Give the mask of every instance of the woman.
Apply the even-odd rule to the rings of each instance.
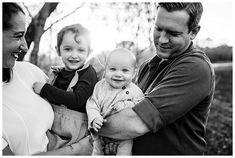
[[[35,65],[25,62],[16,62],[19,54],[23,51],[27,51],[27,45],[24,37],[26,30],[26,21],[24,12],[18,4],[14,3],[3,3],[3,59],[2,63],[3,69],[3,118],[2,127],[3,134],[2,139],[3,155],[13,154],[18,155],[30,155],[34,154],[53,155],[65,155],[76,154],[83,155],[91,153],[92,148],[88,137],[84,138],[80,142],[52,151],[47,152],[47,145],[49,141],[47,131],[51,128],[54,118],[53,111],[49,103],[33,92],[32,84],[37,81],[45,82],[47,79],[46,75],[37,67]]]

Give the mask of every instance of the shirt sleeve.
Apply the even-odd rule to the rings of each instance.
[[[69,108],[73,110],[79,111],[80,108],[85,105],[87,100],[91,95],[93,91],[95,85],[97,81],[96,73],[95,72],[91,66],[90,66],[88,71],[86,72],[81,76],[80,76],[79,80],[73,89],[73,92],[63,91],[65,90],[60,89],[49,84],[45,84],[41,91],[40,95],[45,98],[49,101],[54,103],[57,104],[61,104],[65,105]]]
[[[101,81],[99,82],[95,85],[94,91],[90,98],[87,101],[86,105],[86,109],[88,117],[88,128],[91,128],[91,123],[97,116],[101,116],[101,108],[99,103],[98,96],[100,92],[101,86]]]
[[[209,95],[212,84],[211,82],[212,78],[211,73],[211,69],[206,61],[196,58],[189,57],[184,59],[173,67],[153,89],[150,93],[145,96],[144,100],[137,104],[133,109],[139,116],[147,125],[151,129],[155,132],[162,127],[172,122],[181,117],[202,101],[205,97]]]

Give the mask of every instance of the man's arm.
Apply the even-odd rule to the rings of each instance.
[[[142,135],[150,131],[150,130],[147,126],[137,114],[130,108],[126,109],[125,109],[109,117],[107,117],[107,123],[106,121],[100,130],[99,129],[98,135],[105,136],[110,138],[119,139],[131,139]]]

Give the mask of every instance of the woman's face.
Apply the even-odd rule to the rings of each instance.
[[[3,60],[2,65],[3,63],[3,68],[13,68],[14,65],[16,60],[17,60],[19,53],[21,53],[21,51],[27,51],[27,45],[24,37],[26,30],[26,22],[25,15],[21,12],[16,13],[18,14],[13,14],[10,20],[10,22],[12,26],[9,30],[3,30]]]

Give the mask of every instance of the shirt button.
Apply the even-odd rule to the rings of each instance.
[[[129,91],[126,91],[127,96],[129,93]]]

